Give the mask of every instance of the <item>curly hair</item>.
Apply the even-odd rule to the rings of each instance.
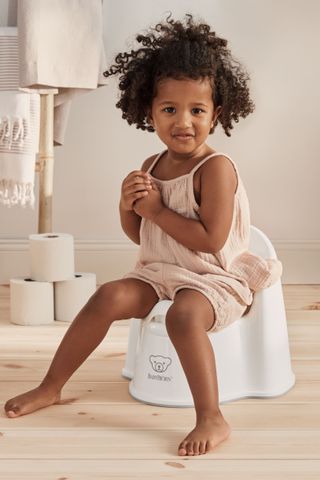
[[[163,78],[187,78],[196,79],[208,77],[211,81],[213,103],[215,108],[222,106],[221,112],[210,132],[213,133],[215,126],[220,122],[226,135],[230,137],[230,131],[233,127],[232,122],[238,122],[240,117],[245,117],[254,111],[255,106],[250,98],[248,86],[249,75],[237,60],[233,58],[230,51],[227,47],[227,40],[218,37],[215,32],[210,30],[210,26],[204,23],[196,23],[191,14],[186,15],[185,21],[174,21],[169,14],[164,23],[158,23],[154,28],[150,28],[145,35],[139,34],[135,37],[138,43],[142,44],[141,48],[117,54],[113,65],[103,73],[105,77],[120,74],[119,80],[120,100],[116,103],[116,107],[122,109],[122,118],[126,119],[129,124],[135,124],[137,128],[153,132],[154,128],[148,124],[148,113],[151,109],[152,101],[156,93],[156,86],[158,81]]]

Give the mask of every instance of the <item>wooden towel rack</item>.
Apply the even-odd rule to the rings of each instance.
[[[54,143],[53,136],[54,114],[54,95],[58,93],[58,89],[48,88],[41,88],[36,90],[40,95],[40,122],[39,145],[39,152],[37,158],[35,170],[39,173],[39,202],[38,225],[38,233],[43,233],[52,232],[52,208],[53,186],[54,160]]]

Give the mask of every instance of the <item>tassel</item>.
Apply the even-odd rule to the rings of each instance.
[[[27,129],[24,125],[28,123],[21,117],[13,117],[5,116],[0,119],[0,145],[4,145],[11,151],[13,141],[17,141],[19,146],[23,145],[25,139],[28,135]]]
[[[29,204],[33,209],[35,200],[33,185],[32,183],[21,183],[15,182],[11,180],[6,180],[2,179],[0,182],[0,203],[9,207],[9,208],[13,206],[18,204],[24,208]]]

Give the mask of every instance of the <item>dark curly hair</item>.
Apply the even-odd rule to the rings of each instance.
[[[250,98],[248,86],[249,75],[237,60],[232,57],[230,51],[227,47],[227,40],[218,37],[215,32],[211,31],[209,25],[202,23],[196,23],[191,15],[187,14],[184,22],[172,20],[170,14],[164,23],[159,23],[144,35],[138,34],[135,39],[143,46],[130,52],[119,53],[110,68],[103,73],[105,77],[121,74],[119,79],[120,99],[115,105],[122,110],[122,118],[126,119],[129,124],[134,124],[142,130],[154,131],[153,127],[148,124],[148,113],[151,109],[152,100],[156,94],[156,87],[158,80],[169,77],[177,79],[182,78],[196,79],[209,77],[212,85],[214,107],[222,106],[221,112],[210,132],[214,131],[215,126],[220,122],[227,136],[231,136],[230,131],[233,127],[232,122],[238,122],[240,117],[244,117],[253,112],[255,107]]]

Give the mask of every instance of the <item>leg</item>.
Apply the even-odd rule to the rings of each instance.
[[[207,332],[214,322],[214,314],[211,303],[203,294],[195,290],[187,289],[182,289],[177,292],[173,305],[169,309],[166,316],[166,325],[169,336],[176,350],[187,378],[194,401],[196,413],[196,427],[184,440],[179,447],[179,455],[196,455],[203,454],[211,450],[230,435],[231,429],[223,417],[219,407],[218,389],[214,353]]]
[[[152,286],[138,279],[128,278],[109,282],[101,286],[92,296],[76,317],[66,333],[54,357],[46,376],[37,388],[8,401],[5,406],[6,415],[11,418],[30,413],[40,408],[51,405],[60,401],[61,390],[64,384],[101,342],[107,333],[113,321],[131,318],[142,318],[147,315],[159,298]]]

